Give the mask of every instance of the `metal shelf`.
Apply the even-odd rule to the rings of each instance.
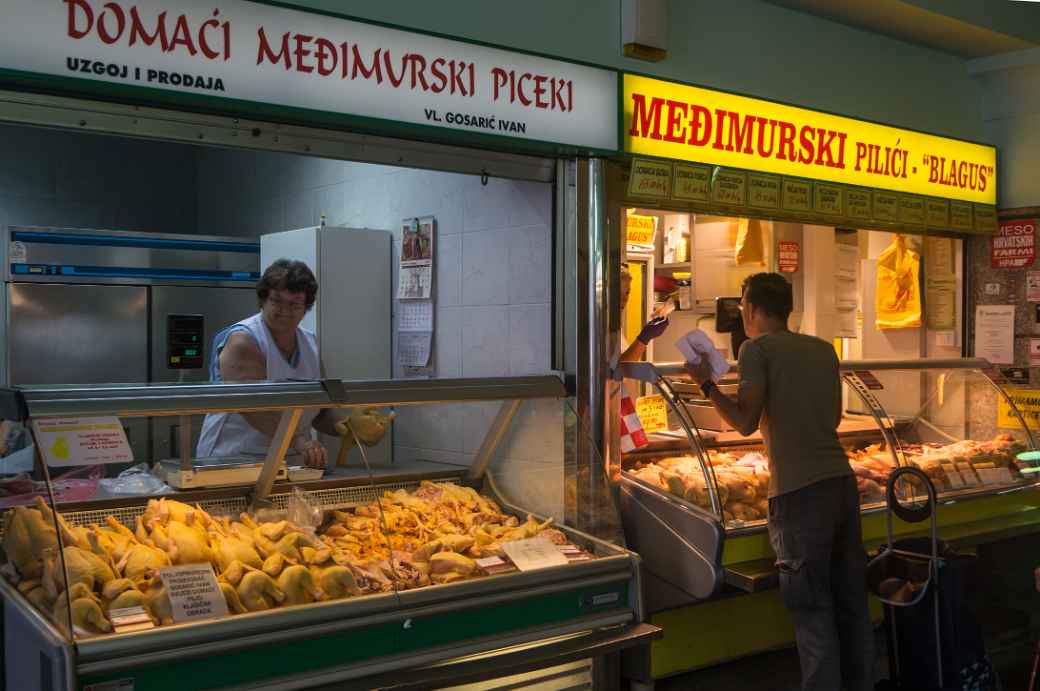
[[[843,372],[865,370],[881,371],[886,370],[964,369],[987,369],[992,366],[987,360],[980,358],[946,359],[924,359],[840,361],[839,370]],[[652,383],[659,377],[685,376],[685,364],[680,362],[667,363],[633,362],[634,363],[620,363],[618,371],[622,377]],[[731,361],[731,372],[735,371],[736,363]]]
[[[374,405],[384,406],[444,402],[487,401],[566,397],[568,393],[561,376],[543,376],[473,379],[341,381],[333,380],[299,382],[220,384],[103,385],[97,386],[31,386],[0,389],[0,415],[6,419],[23,420],[29,417],[88,416],[112,415],[126,417],[187,415],[220,412],[278,411],[293,408],[335,408]]]

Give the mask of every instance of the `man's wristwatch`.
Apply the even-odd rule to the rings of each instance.
[[[717,385],[714,381],[709,379],[700,385],[700,388],[704,397],[706,398],[710,398],[712,392],[718,389]]]

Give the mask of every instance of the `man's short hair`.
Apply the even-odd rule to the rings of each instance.
[[[792,287],[785,277],[778,273],[763,273],[753,274],[743,280],[742,293],[746,298],[747,302],[755,308],[763,310],[767,315],[786,321],[793,309],[793,298]]]
[[[314,305],[318,288],[317,281],[312,271],[304,262],[282,258],[275,261],[266,269],[256,285],[256,291],[260,307],[266,302],[271,292],[275,290],[283,290],[296,293],[304,293],[308,310]]]

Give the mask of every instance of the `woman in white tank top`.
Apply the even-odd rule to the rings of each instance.
[[[267,268],[256,287],[261,312],[221,330],[214,339],[210,368],[210,381],[215,382],[315,380],[322,378],[322,370],[315,333],[300,327],[304,315],[314,305],[318,286],[313,274],[304,262],[280,259]],[[205,416],[196,454],[201,457],[266,454],[281,416],[277,413],[254,413],[250,414],[216,413]],[[324,467],[327,454],[323,446],[311,437],[311,427],[327,434],[337,434],[334,424],[347,416],[330,410],[322,411],[311,409],[304,411],[291,446],[309,466]]]

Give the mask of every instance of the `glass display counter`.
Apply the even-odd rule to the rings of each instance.
[[[618,473],[622,515],[629,545],[644,557],[649,579],[661,579],[660,597],[647,598],[651,610],[714,596],[727,585],[752,592],[776,584],[765,530],[768,505],[769,464],[760,434],[744,437],[731,429],[686,377],[682,366],[631,362],[620,367],[622,377],[651,384],[669,405],[669,429],[649,435],[650,444],[624,456]],[[1036,487],[1035,461],[1026,452],[1035,449],[1034,439],[991,367],[984,360],[956,360],[842,362],[843,414],[838,433],[858,482],[864,520],[883,509],[888,475],[898,466],[912,464],[926,471],[946,505],[972,498],[992,498]],[[734,371],[720,382],[721,391],[735,395],[738,375]],[[876,537],[865,525],[865,537]],[[680,552],[690,558],[677,561]]]
[[[80,688],[111,683],[154,689],[208,688],[283,688],[361,680],[423,683],[484,676],[520,664],[593,658],[647,641],[655,632],[643,619],[638,559],[633,553],[566,522],[564,437],[576,429],[561,379],[548,376],[492,380],[392,381],[18,388],[0,391],[0,416],[25,423],[38,449],[29,471],[0,478],[2,526],[6,669],[8,688]],[[167,461],[180,480],[220,467],[254,466],[253,482],[177,489],[166,482],[170,468],[133,468],[118,442],[127,419],[178,416],[183,426],[180,458]],[[200,415],[239,415],[271,433],[267,451],[252,459],[193,459],[190,428]],[[301,422],[325,414],[341,422],[343,447],[324,475],[295,482],[286,458]],[[453,430],[466,437],[455,454],[416,451],[412,444],[435,442]],[[372,445],[392,443],[396,462],[380,464],[369,458]],[[544,438],[561,440],[548,447],[529,443]],[[375,435],[366,424],[387,427]],[[40,661],[16,666],[10,660]]]
[[[625,674],[651,688],[654,679],[793,644],[793,624],[776,588],[778,577],[766,527],[769,467],[760,434],[743,437],[728,428],[685,375],[682,364],[625,363],[619,369],[620,376],[646,384],[665,401],[669,414],[666,429],[648,434],[648,445],[620,457],[620,466],[607,469],[615,481],[627,545],[642,556],[645,604],[650,622],[668,631],[665,639],[625,657]],[[941,537],[956,547],[967,547],[1040,530],[1040,489],[1037,484],[1035,440],[1006,391],[998,373],[983,359],[842,362],[843,415],[837,432],[859,483],[863,537],[868,551],[877,548],[886,537],[885,490],[892,469],[910,463],[924,469],[939,492],[938,520]],[[919,533],[922,525],[895,519],[894,533],[901,537]],[[724,393],[735,394],[738,378],[734,370],[719,384]]]

